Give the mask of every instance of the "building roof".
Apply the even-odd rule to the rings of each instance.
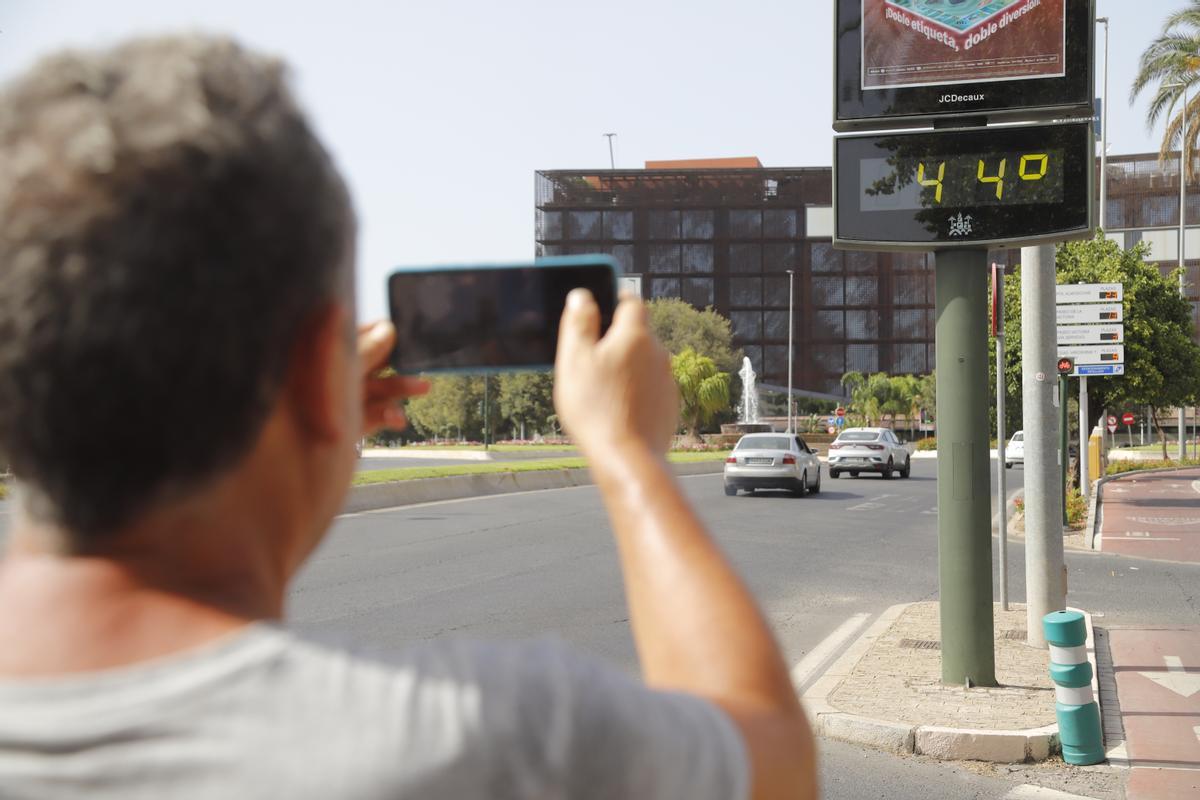
[[[756,156],[748,156],[744,157],[737,157],[702,159],[665,160],[645,161],[645,169],[650,170],[665,169],[669,170],[682,169],[731,169],[764,168],[761,162]]]

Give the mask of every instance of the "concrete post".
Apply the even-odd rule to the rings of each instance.
[[[1026,538],[1025,553],[1028,645],[1041,648],[1046,646],[1042,628],[1042,619],[1046,614],[1066,608],[1063,566],[1061,470],[1058,457],[1059,421],[1054,402],[1057,367],[1055,290],[1055,251],[1053,245],[1022,248],[1022,382],[1025,465],[1024,471]],[[1067,404],[1066,392],[1057,398],[1063,408]]]
[[[937,463],[939,577],[943,683],[957,685],[995,686],[993,597],[992,592],[990,486],[990,439],[988,383],[987,313],[988,260],[986,250],[944,251],[935,254],[937,411],[939,456]]]

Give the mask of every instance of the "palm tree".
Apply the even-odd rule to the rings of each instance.
[[[1189,153],[1195,149],[1200,129],[1200,92],[1194,90],[1200,79],[1200,0],[1190,0],[1186,8],[1170,14],[1165,21],[1162,34],[1149,45],[1141,56],[1138,73],[1131,88],[1131,104],[1145,89],[1156,84],[1147,115],[1147,125],[1151,130],[1164,115],[1170,117],[1160,145],[1160,160],[1165,160],[1170,153],[1180,147],[1183,114],[1175,112],[1187,88],[1190,96],[1186,112],[1188,116],[1188,140],[1186,149]],[[1190,158],[1185,158],[1189,178],[1194,177],[1194,169]]]
[[[697,354],[690,346],[671,359],[673,375],[679,388],[682,407],[681,414],[691,439],[699,441],[699,429],[710,422],[718,412],[728,408],[730,403],[730,375],[719,370],[713,359]]]

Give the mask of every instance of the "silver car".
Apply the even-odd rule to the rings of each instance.
[[[849,472],[852,477],[856,477],[862,472],[876,472],[889,480],[896,471],[904,478],[909,478],[911,467],[911,453],[897,438],[890,428],[852,428],[841,432],[829,448],[828,465],[830,477],[836,479],[844,472]]]
[[[734,496],[741,490],[752,492],[758,489],[777,489],[790,490],[796,497],[819,492],[821,487],[821,465],[815,451],[799,436],[789,433],[758,433],[744,435],[738,442],[733,452],[726,460],[724,471],[724,487],[726,496]]]

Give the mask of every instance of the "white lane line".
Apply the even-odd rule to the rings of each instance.
[[[1094,800],[1093,798],[1039,786],[1025,784],[1016,787],[1003,796],[1002,800]]]
[[[1200,480],[1192,481],[1191,487],[1195,492],[1200,493]]]
[[[859,613],[851,616],[807,654],[803,659],[792,668],[791,675],[792,682],[798,694],[802,694],[844,648],[862,629],[871,617],[870,613]]]

